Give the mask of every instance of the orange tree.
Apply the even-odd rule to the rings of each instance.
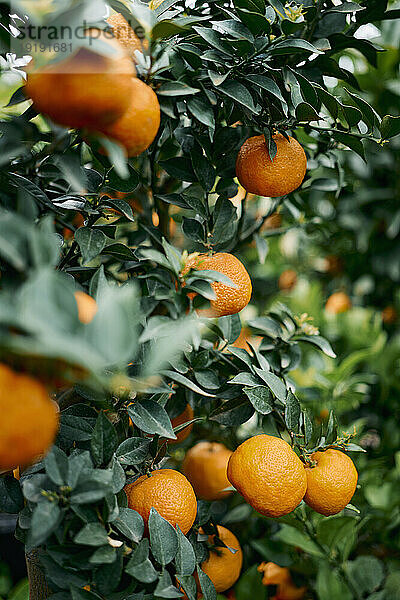
[[[340,63],[341,52],[351,46],[374,65],[379,48],[354,34],[366,23],[398,16],[385,0],[288,2],[256,0],[189,2],[170,0],[146,5],[117,0],[85,2],[2,3],[2,40],[10,50],[2,64],[9,82],[21,72],[22,55],[33,54],[26,85],[16,86],[1,125],[0,314],[1,392],[1,452],[0,509],[19,514],[17,535],[43,571],[48,587],[41,597],[51,595],[57,600],[188,598],[214,599],[237,582],[243,564],[246,571],[229,597],[280,598],[385,598],[382,564],[371,556],[348,560],[362,522],[354,508],[336,517],[352,498],[358,477],[347,451],[359,451],[350,434],[341,434],[333,411],[324,423],[313,422],[298,400],[290,372],[300,367],[305,344],[334,358],[330,344],[304,316],[299,318],[283,305],[256,314],[264,296],[259,276],[268,254],[268,220],[284,208],[307,233],[322,219],[311,213],[306,222],[299,210],[313,181],[313,169],[336,159],[339,146],[364,156],[363,139],[379,144],[399,132],[398,119],[387,115],[382,119],[360,94],[357,78]],[[217,460],[221,499],[210,504],[193,476],[178,473],[184,451],[195,439],[224,443],[225,467]],[[257,338],[247,339],[238,313],[250,303],[253,272],[259,274],[251,301],[250,324]],[[52,406],[51,428],[59,420],[58,434],[50,451],[44,408],[35,409],[35,392],[44,406]],[[327,83],[333,77],[346,83],[346,97],[333,95]],[[203,475],[214,484],[212,459]],[[72,39],[58,39],[63,26]],[[32,597],[40,595],[32,578]],[[220,524],[234,526],[237,537]],[[12,433],[21,428],[23,440]]]

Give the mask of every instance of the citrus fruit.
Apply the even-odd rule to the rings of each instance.
[[[337,256],[333,255],[329,255],[325,257],[324,264],[324,271],[333,276],[340,274],[343,270],[343,262],[341,258]]]
[[[265,220],[263,225],[261,229],[261,231],[277,229],[281,227],[282,225],[282,217],[280,213],[276,212],[274,212]]]
[[[269,156],[265,139],[263,135],[255,136],[246,140],[239,151],[236,162],[236,174],[240,183],[247,191],[261,196],[274,197],[284,196],[298,188],[301,184],[305,176],[307,165],[307,159],[303,147],[290,135],[288,141],[282,134],[274,134],[273,138],[277,146],[276,155],[272,162]]]
[[[43,384],[29,375],[17,373],[4,364],[0,364],[0,412],[1,416],[0,439],[0,471],[14,470],[17,466],[30,464],[47,452],[52,444],[57,432],[59,419],[57,406],[50,398]]]
[[[272,585],[277,586],[276,594],[270,600],[302,600],[306,591],[305,587],[300,587],[295,586],[292,580],[289,569],[283,568],[272,562],[262,562],[257,568],[258,571],[263,574],[262,582],[265,586]]]
[[[241,444],[232,455],[229,461],[227,473],[229,481],[253,508],[261,514],[271,517],[278,517],[289,513],[295,509],[303,498],[306,491],[306,477],[304,465],[287,442],[279,438],[264,434],[261,434],[250,438]]]
[[[231,492],[227,491],[223,492],[224,488],[231,487],[227,477],[227,465],[232,452],[221,443],[204,441],[198,443],[187,452],[183,464],[183,472],[191,483],[198,498],[211,501],[222,499],[228,496]]]
[[[194,417],[194,412],[192,408],[188,402],[183,412],[176,417],[171,420],[172,427],[174,428],[187,422],[192,420]],[[190,434],[193,428],[193,424],[189,424],[188,426],[181,430],[176,433],[176,440],[169,440],[169,444],[175,444],[183,442]]]
[[[350,309],[352,305],[349,296],[344,292],[339,291],[332,294],[328,299],[326,303],[325,308],[328,313],[334,314],[338,314],[346,312]]]
[[[292,269],[288,269],[283,271],[280,276],[278,280],[278,286],[280,290],[285,291],[289,291],[294,288],[297,282],[297,272]]]
[[[77,52],[66,59],[32,71],[27,76],[26,93],[33,101],[35,108],[40,112],[47,115],[55,122],[72,128],[83,128],[96,129],[100,126],[111,123],[117,119],[128,109],[133,91],[131,82],[136,70],[132,61],[127,53],[117,40],[101,38],[114,52],[110,55],[104,55],[82,46]]]
[[[349,456],[338,450],[331,448],[323,452],[319,451],[311,455],[311,460],[317,464],[313,467],[307,466],[305,470],[307,479],[307,490],[303,500],[317,512],[326,516],[337,514],[347,506],[354,494],[357,486],[358,474],[354,464]]]
[[[78,311],[78,317],[81,322],[85,324],[90,323],[94,317],[97,311],[97,303],[92,297],[85,293],[81,291],[76,291],[74,294],[77,303]]]
[[[397,312],[394,306],[390,305],[386,307],[385,307],[382,312],[382,322],[388,325],[395,323],[397,319]]]
[[[228,529],[219,525],[217,527],[219,539],[229,547],[211,547],[209,557],[201,564],[201,568],[211,580],[217,592],[222,592],[227,590],[234,585],[240,575],[243,559],[242,551],[238,540],[234,534]],[[213,546],[215,542],[215,536],[210,535],[208,539],[209,543]],[[237,551],[235,553],[231,552],[230,548]]]
[[[107,23],[112,27],[114,36],[129,53],[135,61],[135,51],[143,52],[143,48],[147,48],[148,44],[147,40],[141,41],[133,29],[121,13],[116,13],[107,18]]]
[[[77,212],[72,221],[72,224],[76,229],[83,226],[84,224],[84,218],[82,214]],[[64,227],[63,230],[63,237],[66,239],[72,239],[74,236],[73,230],[68,227]]]
[[[260,336],[256,336],[252,335],[250,330],[246,327],[242,327],[239,337],[231,344],[232,347],[244,349],[250,352],[250,347],[248,343],[249,341],[253,347],[257,348],[260,346],[262,339]]]
[[[194,254],[189,256],[184,269],[183,274],[187,273],[190,268],[197,270],[213,270],[221,273],[229,277],[235,287],[219,282],[214,282],[211,284],[216,297],[210,302],[211,308],[204,312],[205,316],[211,316],[220,317],[235,314],[241,311],[250,302],[252,291],[252,286],[250,278],[244,266],[239,259],[229,253],[221,252],[212,255],[202,254],[198,255]]]
[[[131,78],[131,100],[127,111],[117,120],[110,125],[105,127],[99,127],[100,132],[123,146],[128,157],[138,156],[151,145],[158,131],[160,123],[160,106],[156,95],[152,88],[139,79]]]
[[[151,508],[155,508],[159,514],[175,527],[177,524],[185,535],[190,530],[196,517],[197,509],[196,497],[193,489],[186,477],[177,471],[170,469],[162,469],[157,471],[153,471],[150,476],[145,475],[124,487],[128,500],[128,507],[139,512],[147,526]]]

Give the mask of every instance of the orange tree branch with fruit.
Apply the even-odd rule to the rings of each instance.
[[[24,71],[26,83],[14,91],[1,125],[0,314],[0,410],[0,510],[19,514],[16,536],[25,543],[27,553],[36,552],[53,600],[180,598],[213,600],[223,591],[241,600],[274,596],[275,600],[364,597],[348,559],[352,546],[339,543],[341,526],[351,538],[363,524],[351,506],[338,520],[331,518],[347,508],[357,487],[357,471],[347,451],[360,451],[350,435],[341,435],[333,411],[322,425],[313,422],[299,401],[290,372],[300,366],[305,345],[334,358],[334,351],[305,315],[297,316],[280,303],[264,311],[260,286],[253,286],[250,265],[266,262],[269,236],[281,233],[279,211],[285,206],[305,231],[318,222],[311,213],[306,223],[301,217],[302,191],[312,184],[312,170],[344,146],[363,157],[363,139],[380,144],[398,132],[398,120],[388,115],[382,119],[360,94],[356,77],[339,64],[341,50],[352,46],[374,65],[379,47],[352,35],[362,25],[385,17],[387,2],[245,0],[188,3],[174,0],[146,4],[112,0],[105,2],[51,2],[19,11],[3,10],[3,37],[19,55],[34,54]],[[60,57],[49,34],[41,53],[21,33],[29,23],[44,28],[85,23],[83,36],[75,36]],[[276,543],[299,549],[310,557],[309,579],[295,580],[286,567],[269,561],[269,535]],[[348,88],[345,100],[329,92],[327,77],[343,80]],[[247,322],[255,336],[249,338],[238,314],[252,303],[255,310]],[[10,72],[22,72],[14,57],[9,54]],[[279,225],[268,229],[270,218]]]

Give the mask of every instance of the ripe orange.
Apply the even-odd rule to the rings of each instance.
[[[383,309],[382,314],[382,322],[388,325],[395,323],[397,319],[397,312],[393,305],[389,305]]]
[[[262,562],[257,569],[263,576],[262,582],[265,586],[272,585],[276,585],[277,587],[276,595],[270,600],[302,600],[307,589],[304,587],[299,588],[295,586],[292,580],[289,569],[280,567],[272,562]]]
[[[358,474],[353,462],[349,456],[338,450],[331,448],[323,452],[318,451],[311,456],[312,461],[316,461],[316,467],[311,467],[307,466],[305,470],[307,479],[307,490],[303,500],[317,512],[326,516],[337,514],[347,506],[353,496],[357,486]]]
[[[217,592],[222,592],[227,590],[234,585],[240,576],[243,560],[243,554],[238,540],[234,534],[226,528],[218,525],[218,537],[229,547],[215,547],[210,549],[209,557],[201,565],[202,570],[206,573],[211,580]],[[208,541],[212,546],[215,542],[215,536],[210,535]],[[228,548],[236,549],[237,553],[232,553]]]
[[[59,420],[57,406],[50,398],[43,384],[29,375],[17,373],[4,364],[0,364],[0,412],[1,416],[0,439],[0,471],[14,470],[19,465],[29,465],[49,450],[57,433]]]
[[[190,404],[188,402],[183,412],[176,417],[171,420],[172,426],[174,428],[187,422],[192,420],[194,417],[194,412]],[[177,440],[169,440],[169,444],[175,444],[183,442],[190,434],[193,428],[193,424],[188,425],[188,426],[176,433]]]
[[[127,50],[135,61],[135,51],[143,52],[143,49],[148,47],[148,43],[145,39],[141,41],[136,34],[133,29],[121,13],[116,13],[107,18],[108,23],[113,29],[113,34],[123,47]]]
[[[236,174],[239,181],[246,190],[257,195],[271,197],[277,197],[286,195],[298,188],[301,184],[305,176],[307,165],[307,158],[301,145],[293,138],[289,136],[289,142],[282,134],[275,134],[273,138],[277,146],[277,152],[272,162],[269,156],[265,139],[263,135],[255,136],[246,140],[239,151],[236,163]]]
[[[241,332],[239,336],[231,345],[232,346],[238,348],[244,349],[250,352],[250,348],[247,342],[250,342],[253,347],[257,348],[260,346],[262,339],[260,336],[255,336],[251,335],[251,331],[246,327],[242,327]]]
[[[286,269],[288,270],[283,271],[280,276],[278,280],[278,286],[280,290],[285,291],[289,291],[295,287],[297,282],[297,274],[295,270],[291,269]]]
[[[339,291],[332,294],[328,299],[325,306],[325,310],[329,313],[334,314],[338,314],[346,312],[351,308],[352,304],[350,299],[348,295],[344,292]]]
[[[110,125],[98,128],[100,132],[122,145],[125,149],[128,157],[138,156],[140,154],[150,146],[157,134],[160,124],[160,106],[156,95],[152,88],[139,79],[131,78],[131,100],[127,111],[117,120]]]
[[[243,264],[234,255],[224,252],[220,252],[210,256],[206,254],[194,255],[189,256],[182,274],[186,274],[190,268],[197,270],[212,270],[220,272],[229,277],[236,287],[217,282],[211,284],[215,294],[216,298],[210,302],[211,306],[209,310],[204,311],[205,316],[211,316],[218,317],[235,314],[241,311],[249,302],[251,298],[252,288],[251,280]]]
[[[128,499],[128,507],[137,511],[143,517],[146,528],[152,507],[173,526],[178,525],[185,535],[191,528],[197,515],[197,503],[195,494],[191,485],[184,475],[172,469],[163,469],[153,472],[148,476],[144,475],[124,488]]]
[[[78,317],[81,322],[85,324],[90,323],[94,317],[97,311],[97,303],[92,297],[85,293],[81,291],[77,291],[74,293],[78,308]]]
[[[261,514],[271,517],[278,517],[289,513],[295,509],[303,498],[306,491],[306,477],[304,465],[287,442],[279,438],[264,434],[260,434],[249,439],[242,443],[232,455],[229,461],[227,473],[230,482],[253,508]]]
[[[227,476],[227,465],[232,452],[222,444],[204,441],[198,443],[187,452],[183,464],[183,472],[191,483],[198,498],[211,501],[222,499],[228,496],[232,492],[222,490],[230,486]]]
[[[38,111],[49,116],[52,120],[67,127],[96,129],[117,120],[129,107],[133,90],[131,81],[135,73],[135,68],[129,56],[117,40],[104,38],[101,39],[114,50],[112,56],[99,54],[85,47],[80,48],[77,52],[61,62],[52,63],[45,67],[29,73],[26,85],[26,93],[32,100]]]

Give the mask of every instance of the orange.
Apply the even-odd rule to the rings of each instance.
[[[174,428],[187,422],[192,420],[194,417],[194,412],[192,408],[188,402],[183,412],[176,417],[171,420],[172,426]],[[175,444],[183,442],[190,434],[193,428],[193,424],[188,425],[188,426],[176,433],[177,440],[169,440],[169,444]]]
[[[274,212],[265,220],[263,225],[261,229],[261,231],[267,230],[271,230],[280,228],[282,225],[282,219],[281,215],[277,212]]]
[[[288,141],[282,134],[274,134],[273,138],[277,146],[277,152],[272,162],[269,156],[265,139],[263,135],[255,136],[246,140],[239,151],[236,162],[236,174],[239,181],[246,190],[257,195],[271,197],[277,197],[286,195],[298,188],[301,184],[305,176],[307,165],[307,158],[301,145],[291,136]]]
[[[198,443],[187,452],[183,464],[183,472],[191,483],[198,498],[211,501],[223,499],[231,493],[221,491],[230,486],[227,476],[227,464],[233,452],[220,443],[203,441]]]
[[[160,106],[156,95],[152,88],[139,79],[131,78],[131,100],[128,109],[120,118],[110,125],[98,128],[100,132],[123,146],[128,157],[138,156],[140,154],[150,146],[157,134],[160,124]]]
[[[225,591],[234,585],[240,576],[243,560],[243,554],[238,540],[232,532],[223,526],[217,525],[218,536],[229,548],[219,547],[211,547],[209,556],[201,565],[202,570],[206,573],[211,580],[217,592],[221,592]],[[209,544],[214,545],[215,536],[211,535],[208,537]],[[230,548],[238,551],[233,553],[228,549]]]
[[[114,39],[105,39],[101,39],[113,49],[113,55],[103,55],[84,47],[63,61],[52,63],[28,74],[26,93],[32,99],[36,109],[40,112],[47,115],[55,122],[72,128],[84,128],[95,129],[113,122],[121,116],[129,107],[133,91],[131,81],[135,73],[134,65],[124,48]]]
[[[194,491],[186,477],[177,471],[170,469],[162,469],[152,472],[150,476],[145,475],[124,487],[128,500],[128,507],[138,512],[144,520],[146,527],[148,522],[151,508],[155,508],[159,514],[175,527],[177,524],[185,535],[190,530],[195,520],[197,512],[197,503]]]
[[[290,571],[286,568],[281,567],[272,562],[262,562],[257,569],[263,576],[262,582],[265,586],[272,585],[276,585],[277,589],[276,593],[271,600],[302,600],[307,589],[304,587],[299,588],[295,586],[291,578]]]
[[[73,225],[77,228],[78,228],[84,225],[84,218],[82,214],[77,212],[72,221],[72,225]],[[68,227],[64,227],[63,232],[63,236],[65,239],[69,239],[73,238],[73,230]]]
[[[382,322],[388,325],[395,323],[397,319],[397,312],[394,306],[390,305],[386,307],[385,307],[382,312]]]
[[[257,348],[260,346],[262,339],[260,336],[252,336],[250,330],[246,327],[242,327],[241,332],[239,336],[231,345],[232,346],[238,348],[244,349],[250,352],[250,348],[247,342],[250,342],[253,347]]]
[[[260,434],[249,439],[242,443],[232,455],[229,461],[227,473],[229,481],[253,508],[261,514],[271,517],[278,517],[288,514],[296,508],[303,498],[306,491],[306,477],[304,465],[287,442],[279,438],[264,434]]]
[[[81,322],[85,324],[90,323],[94,317],[97,311],[97,303],[92,297],[85,293],[81,291],[76,291],[74,294],[77,303],[78,309],[78,317]]]
[[[135,51],[143,52],[143,48],[148,48],[148,43],[146,39],[140,40],[133,29],[121,13],[116,13],[107,18],[108,23],[113,29],[113,34],[123,47],[127,50],[135,61]]]
[[[236,287],[218,282],[214,282],[211,284],[215,294],[216,298],[210,302],[211,308],[204,312],[205,316],[221,317],[238,313],[248,304],[251,298],[252,290],[252,286],[250,278],[243,264],[234,255],[222,252],[211,255],[203,254],[198,255],[194,254],[189,256],[182,274],[186,274],[190,268],[197,270],[213,270],[222,273],[230,278],[232,282]]]
[[[292,269],[288,269],[283,271],[280,276],[278,280],[278,286],[280,290],[285,291],[289,291],[295,287],[297,282],[297,272]]]
[[[349,296],[344,292],[339,291],[332,294],[328,299],[325,306],[325,310],[329,313],[334,314],[338,314],[346,312],[350,309],[352,305]]]
[[[349,456],[338,450],[331,448],[323,452],[319,451],[311,455],[311,460],[317,464],[313,467],[307,466],[305,470],[307,479],[307,490],[303,500],[317,512],[326,516],[337,514],[347,506],[354,494],[357,486],[358,474],[354,464]]]
[[[333,276],[340,274],[343,270],[343,262],[341,258],[337,256],[333,255],[329,255],[325,257],[324,266],[327,273]]]
[[[4,364],[0,364],[0,412],[1,416],[0,439],[0,471],[14,470],[19,465],[25,465],[30,464],[48,451],[54,440],[58,429],[59,418],[57,405],[52,401],[42,383],[28,375],[17,373]]]

